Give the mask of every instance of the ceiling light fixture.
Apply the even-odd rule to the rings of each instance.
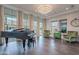
[[[50,12],[51,10],[52,12],[52,5],[46,4],[42,4],[40,5],[36,5],[35,7],[35,11],[42,14],[46,14]]]

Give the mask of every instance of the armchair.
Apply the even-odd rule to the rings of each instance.
[[[50,37],[50,30],[44,30],[44,37]]]
[[[57,39],[61,39],[61,32],[55,32],[54,34],[54,38]]]
[[[73,42],[77,41],[78,32],[74,31],[68,31],[67,35],[64,35],[64,40],[71,42]]]

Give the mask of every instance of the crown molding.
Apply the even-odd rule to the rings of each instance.
[[[79,10],[79,9],[75,9],[66,11],[56,14],[55,14],[49,17],[50,18],[60,16],[67,14],[74,13],[74,12],[78,12]]]

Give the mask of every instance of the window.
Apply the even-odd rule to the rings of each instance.
[[[43,20],[44,19],[40,18],[40,35],[43,35]]]
[[[58,22],[52,22],[52,27],[54,27],[58,26]]]
[[[16,11],[8,8],[4,8],[4,14],[5,18],[4,23],[4,30],[6,31],[10,31],[14,29],[16,29],[17,24],[15,23],[17,22],[16,19]]]
[[[66,19],[64,20],[60,20],[60,30],[62,33],[66,33],[67,31],[67,20]]]
[[[34,16],[34,27],[33,25],[34,29],[33,27],[35,33],[37,33],[37,20],[38,20],[36,16]]]
[[[4,30],[7,31],[11,31],[17,28],[17,22],[16,24],[17,20],[17,15],[15,10],[4,7]],[[9,38],[9,42],[12,42],[17,40],[15,38],[11,38],[10,40]],[[5,43],[5,40],[4,41]]]
[[[25,14],[23,16],[23,24],[25,29],[28,28],[29,28],[29,21],[28,16],[29,15]]]
[[[37,33],[37,31],[39,30],[39,33],[41,35],[43,34],[43,21],[42,18],[39,19],[38,18],[37,16],[34,16],[34,25],[33,28],[35,33]],[[39,26],[38,26],[38,20],[39,20]],[[38,28],[39,27],[39,28]]]
[[[59,22],[57,21],[52,21],[51,24],[51,28],[52,26],[51,30],[54,34],[55,31],[59,31]]]

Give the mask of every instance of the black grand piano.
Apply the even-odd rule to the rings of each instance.
[[[17,29],[10,31],[1,31],[1,37],[4,37],[6,42],[6,47],[8,43],[8,38],[14,38],[21,39],[23,43],[23,48],[25,49],[26,38],[27,40],[28,38],[28,47],[30,43],[29,44],[30,40],[31,39],[32,39],[35,34],[34,31],[32,31],[28,29],[20,28],[22,29]]]

